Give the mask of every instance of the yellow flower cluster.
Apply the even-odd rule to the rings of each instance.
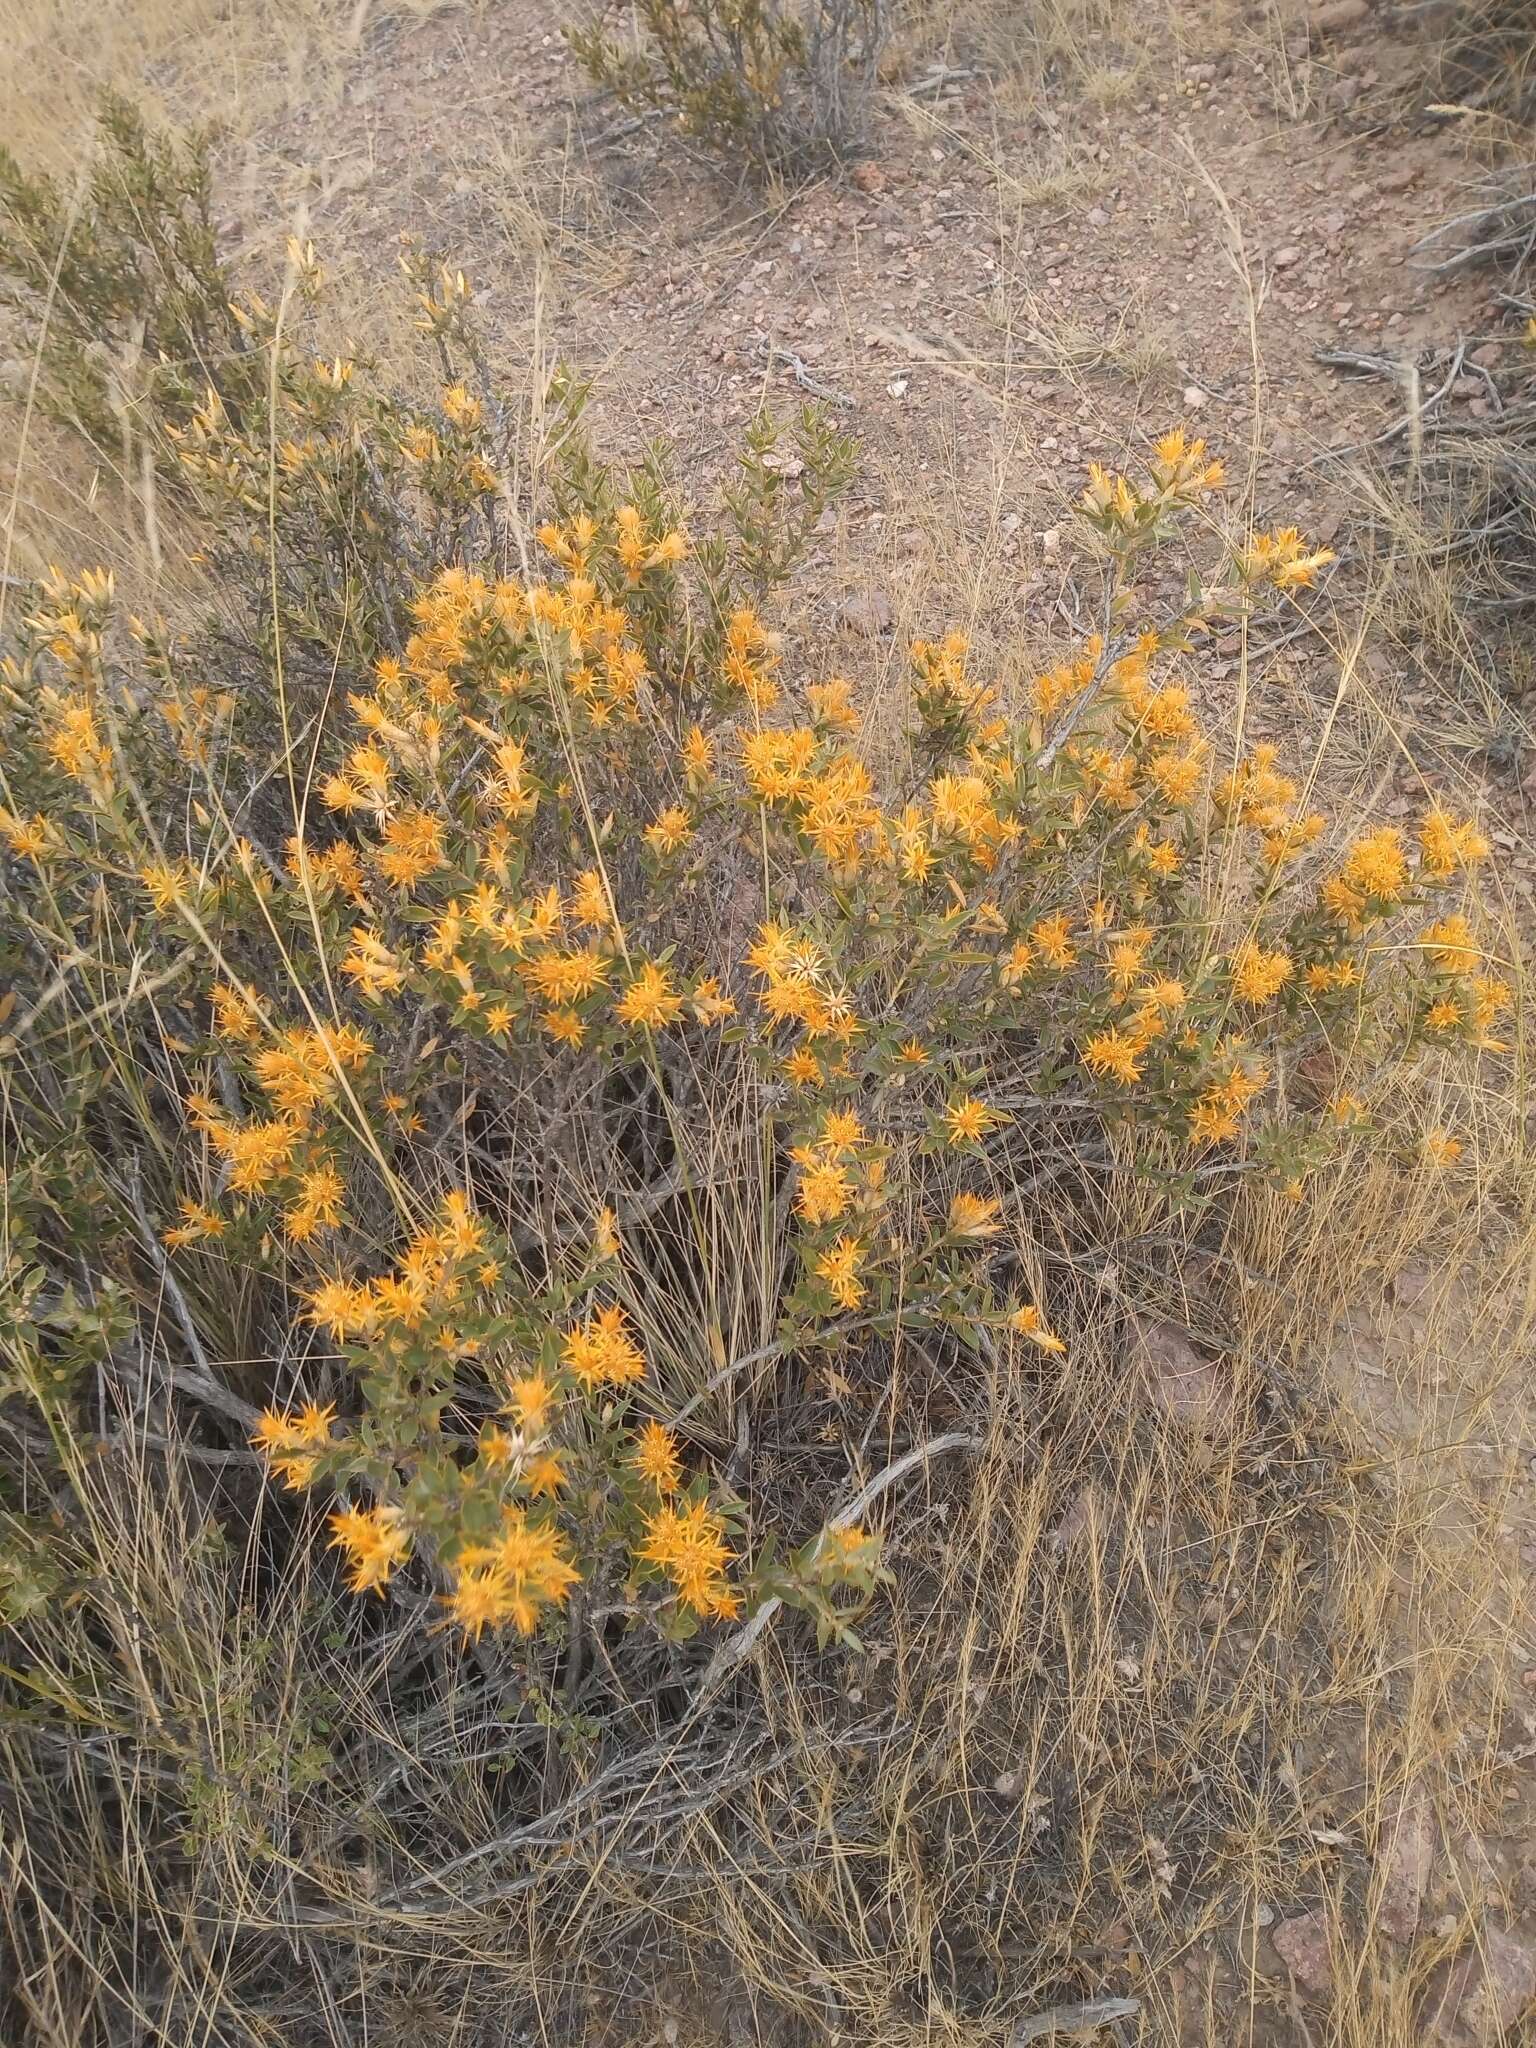
[[[238,843],[208,824],[213,742],[238,750],[245,707],[203,674],[186,686],[159,630],[136,635],[156,743],[184,767],[177,834],[145,839],[121,803],[130,694],[103,686],[111,587],[54,577],[27,627],[49,685],[7,668],[4,695],[31,724],[37,764],[0,828],[38,890],[71,868],[126,884],[144,953],[213,940],[208,1034],[163,1045],[188,1094],[193,1183],[164,1242],[195,1261],[237,1256],[292,1280],[317,1349],[335,1345],[357,1377],[357,1400],[262,1415],[254,1437],[285,1485],[337,1489],[330,1534],[353,1589],[382,1591],[417,1552],[430,1557],[461,1628],[535,1630],[621,1548],[638,1584],[662,1585],[669,1629],[734,1615],[763,1585],[731,1552],[732,1503],[660,1418],[637,1319],[654,1281],[630,1289],[611,1214],[572,1248],[554,1129],[618,1087],[654,1089],[668,1121],[759,1101],[793,1256],[778,1310],[794,1342],[944,1325],[1008,1333],[1050,1358],[1065,1349],[1040,1304],[995,1291],[1012,1233],[1001,1202],[1035,1134],[1132,1129],[1191,1152],[1237,1145],[1282,1188],[1370,1124],[1363,1079],[1348,1066],[1371,1004],[1394,1051],[1488,1047],[1512,997],[1458,888],[1490,851],[1482,831],[1437,801],[1417,826],[1369,825],[1322,857],[1329,828],[1269,743],[1233,759],[1202,726],[1196,654],[1210,625],[1310,584],[1330,558],[1288,528],[1255,535],[1170,619],[1138,577],[1142,550],[1222,483],[1201,442],[1170,433],[1132,477],[1094,469],[1083,504],[1108,558],[1105,624],[1021,684],[999,682],[958,632],[912,646],[908,728],[898,748],[868,744],[848,677],[794,683],[759,579],[728,589],[649,480],[556,487],[536,569],[503,578],[457,564],[414,591],[387,640],[360,639],[334,699],[316,700],[316,796],[278,827],[255,805]],[[392,417],[388,447],[419,495],[482,488],[486,403],[450,383],[433,415]],[[444,1087],[457,1095],[467,1173],[500,1168],[503,1141],[549,1257],[536,1291],[525,1261],[413,1141],[441,1128]],[[279,443],[279,490],[296,492],[351,416],[364,371],[340,357],[294,373],[310,415]],[[264,472],[212,400],[182,448],[238,498]],[[803,1569],[860,1585],[870,1538],[837,1530]],[[468,292],[453,274],[421,278],[423,316],[451,336]],[[1326,1091],[1281,1086],[1319,1045],[1336,1064]],[[613,1143],[604,1106],[570,1149],[588,1163]],[[1439,1132],[1423,1155],[1450,1164],[1459,1140]],[[273,1000],[284,975],[304,993],[298,1014]]]
[[[877,1204],[883,1190],[884,1161],[872,1153],[866,1134],[856,1114],[850,1110],[826,1111],[812,1140],[790,1148],[790,1158],[800,1170],[795,1202],[798,1213],[813,1227],[836,1221],[857,1205],[866,1209]]]
[[[721,1516],[704,1499],[678,1505],[665,1501],[646,1517],[644,1539],[637,1551],[638,1557],[664,1574],[671,1583],[679,1600],[697,1615],[712,1619],[733,1619],[741,1610],[740,1595],[728,1580],[727,1569],[733,1560],[726,1540]]]
[[[808,1041],[827,1041],[826,1055],[835,1071],[846,1071],[847,1050],[859,1032],[859,1019],[831,971],[824,951],[810,936],[780,922],[771,921],[760,925],[756,941],[747,954],[747,964],[764,984],[757,993],[758,1005],[771,1025],[798,1024]],[[822,1076],[821,1059],[806,1045],[797,1050],[803,1062],[797,1072],[792,1054],[789,1066],[790,1078],[818,1082]]]
[[[604,1384],[623,1385],[644,1377],[645,1359],[631,1336],[623,1310],[616,1306],[597,1311],[585,1324],[568,1332],[562,1352],[562,1360],[580,1384],[591,1387]]]
[[[299,1491],[312,1482],[321,1451],[330,1444],[336,1411],[333,1403],[322,1406],[310,1402],[290,1416],[269,1409],[258,1418],[252,1441],[265,1455],[286,1486]]]
[[[1236,563],[1239,578],[1248,586],[1266,582],[1282,592],[1307,587],[1315,582],[1319,571],[1336,559],[1333,552],[1325,548],[1310,551],[1298,529],[1287,527],[1272,531],[1256,532],[1237,554]]]
[[[533,1522],[524,1508],[511,1506],[504,1511],[503,1526],[495,1541],[465,1545],[451,1562],[452,1586],[446,1600],[451,1614],[472,1641],[488,1626],[513,1625],[521,1634],[532,1634],[546,1608],[561,1604],[582,1576],[570,1560],[568,1542],[562,1531],[549,1520]]]
[[[339,1343],[383,1331],[418,1329],[430,1314],[445,1312],[464,1299],[470,1282],[469,1264],[481,1251],[486,1233],[465,1195],[455,1189],[442,1200],[436,1223],[414,1233],[396,1269],[367,1281],[329,1278],[305,1293],[310,1320]],[[475,1278],[488,1285],[496,1275],[483,1269]]]
[[[767,727],[742,736],[743,765],[748,788],[766,804],[781,808],[805,843],[814,848],[838,878],[855,877],[869,852],[884,852],[883,817],[873,798],[873,781],[867,766],[850,752],[826,753],[813,727],[782,729]]]
[[[1202,1147],[1235,1139],[1239,1133],[1241,1116],[1252,1099],[1261,1091],[1268,1079],[1269,1069],[1262,1064],[1235,1057],[1225,1068],[1208,1079],[1188,1118],[1188,1132],[1191,1142]],[[1226,1051],[1241,1054],[1241,1046],[1230,1046]]]
[[[1250,939],[1243,942],[1232,956],[1230,973],[1233,992],[1239,1001],[1255,1008],[1271,1001],[1294,973],[1294,962],[1283,949],[1266,950]]]
[[[722,664],[722,679],[728,689],[741,695],[753,711],[759,714],[772,710],[778,701],[779,687],[776,675],[780,660],[778,636],[766,629],[752,608],[742,607],[733,612],[728,622]]]
[[[347,1582],[352,1592],[383,1591],[394,1569],[408,1558],[411,1548],[410,1532],[400,1507],[381,1505],[371,1509],[345,1508],[329,1517],[333,1547],[343,1550],[347,1563]]]
[[[1190,440],[1182,429],[1174,429],[1157,441],[1147,464],[1148,481],[1141,485],[1094,462],[1089,468],[1089,482],[1080,502],[1085,518],[1114,545],[1137,547],[1156,537],[1174,515],[1191,507],[1224,484],[1225,472],[1221,461],[1207,461],[1203,440]]]

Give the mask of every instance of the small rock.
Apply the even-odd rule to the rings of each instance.
[[[827,324],[831,317],[830,310],[824,305],[816,305],[809,310],[804,317],[802,324],[809,329],[819,328]]]
[[[1274,1928],[1271,1938],[1276,1952],[1300,1984],[1314,1992],[1323,1992],[1332,1987],[1333,1971],[1329,1940],[1329,1919],[1326,1910],[1320,1908],[1308,1913],[1282,1922]]]
[[[885,171],[878,163],[868,161],[855,164],[850,174],[850,180],[856,190],[870,196],[877,195],[885,191],[887,180]]]
[[[1217,1367],[1197,1351],[1187,1332],[1166,1318],[1139,1314],[1132,1317],[1133,1346],[1154,1399],[1170,1418],[1194,1429],[1208,1429],[1230,1418],[1231,1392]]]
[[[1423,1265],[1413,1265],[1402,1268],[1393,1278],[1391,1284],[1392,1297],[1395,1303],[1404,1306],[1414,1306],[1421,1302],[1434,1284],[1436,1277],[1434,1269]]]
[[[1184,389],[1182,396],[1184,408],[1190,411],[1200,410],[1206,403],[1206,394],[1198,387],[1192,385]]]
[[[886,387],[887,392],[891,397],[899,399],[904,397],[909,387],[909,380],[904,377],[898,377],[889,381]]]
[[[1322,36],[1341,34],[1360,25],[1369,17],[1370,8],[1366,0],[1326,0],[1326,4],[1314,8],[1311,17],[1313,27]]]
[[[1503,351],[1501,343],[1496,340],[1484,344],[1469,354],[1468,361],[1475,366],[1486,369],[1493,369],[1500,363]]]
[[[876,637],[890,632],[894,624],[894,612],[888,596],[877,587],[872,586],[849,596],[838,608],[837,621],[842,626],[865,637]]]
[[[1493,1891],[1502,1893],[1504,1886],[1504,1879],[1494,1855],[1476,1835],[1464,1835],[1455,1844],[1455,1861],[1460,1874],[1464,1896],[1469,1896],[1468,1887],[1482,1892]]]
[[[803,459],[791,451],[776,451],[770,450],[762,456],[762,467],[791,482],[803,474],[805,466]]]
[[[1185,67],[1185,77],[1190,83],[1205,84],[1214,83],[1216,76],[1216,65],[1211,62],[1196,62]]]
[[[1275,268],[1284,269],[1292,267],[1302,259],[1303,251],[1298,245],[1287,245],[1276,252],[1272,260]]]
[[[1536,1949],[1490,1924],[1483,1931],[1470,1982],[1457,2010],[1458,2022],[1476,2039],[1499,2038],[1515,2025],[1536,1995]]]
[[[1110,224],[1110,215],[1098,206],[1090,209],[1086,217],[1088,225],[1095,228],[1104,228]]]
[[[1096,1489],[1090,1484],[1080,1490],[1066,1510],[1060,1521],[1046,1538],[1052,1550],[1065,1550],[1089,1529],[1093,1521],[1097,1504]]]
[[[1391,192],[1403,192],[1419,181],[1422,174],[1422,167],[1414,162],[1395,166],[1384,173],[1380,181],[1382,189]]]

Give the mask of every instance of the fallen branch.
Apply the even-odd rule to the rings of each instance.
[[[1449,368],[1441,384],[1426,397],[1422,395],[1420,372],[1416,364],[1403,364],[1390,359],[1365,356],[1349,351],[1318,350],[1314,358],[1326,367],[1357,369],[1367,374],[1389,376],[1405,385],[1409,400],[1408,409],[1403,418],[1371,439],[1334,452],[1331,459],[1342,460],[1371,448],[1389,443],[1405,433],[1417,434],[1424,420],[1448,393],[1461,373],[1467,345],[1463,339],[1453,351]]]
[[[834,1530],[856,1523],[870,1506],[910,1471],[953,1449],[979,1450],[981,1440],[967,1432],[955,1430],[908,1451],[877,1474],[831,1517],[827,1528]],[[687,1720],[691,1721],[759,1639],[784,1602],[775,1595],[763,1603],[749,1620],[717,1649],[691,1699]]]
[[[139,1161],[133,1159],[126,1180],[126,1192],[143,1247],[156,1266],[165,1296],[195,1364],[188,1366],[163,1365],[164,1376],[173,1390],[194,1398],[237,1424],[248,1435],[260,1417],[257,1409],[218,1382],[190,1306],[172,1270],[168,1255],[148,1216],[143,1197]]]
[[[1024,2044],[1056,2035],[1069,2035],[1108,2026],[1122,2019],[1134,2019],[1141,2011],[1141,2001],[1131,1997],[1107,1997],[1047,2009],[1020,2022],[1011,2037],[1009,2048],[1024,2048]]]
[[[805,391],[827,402],[846,408],[853,408],[858,403],[853,397],[821,382],[812,375],[802,358],[794,352],[776,344],[764,343],[763,347],[770,360],[784,363],[790,368],[797,384]]]

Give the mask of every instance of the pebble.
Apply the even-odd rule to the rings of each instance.
[[[888,596],[875,586],[849,596],[838,609],[838,624],[865,637],[877,637],[890,631],[894,623],[894,613]]]
[[[1317,1992],[1328,1990],[1334,1981],[1329,1938],[1329,1918],[1325,1909],[1319,1908],[1305,1914],[1282,1922],[1273,1930],[1272,1939],[1276,1952],[1298,1981],[1307,1989]]]
[[[1339,34],[1358,26],[1368,19],[1371,10],[1366,0],[1327,0],[1327,4],[1313,8],[1312,25],[1322,35]]]

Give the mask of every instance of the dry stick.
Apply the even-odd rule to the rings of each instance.
[[[1116,586],[1114,576],[1109,576],[1106,584],[1101,652],[1096,669],[1060,729],[1042,749],[1036,758],[1035,767],[1039,772],[1048,769],[1096,700],[1106,679],[1120,656],[1121,649],[1111,638],[1114,596]]]
[[[813,376],[800,356],[792,351],[770,343],[765,350],[771,361],[782,362],[789,367],[797,384],[803,389],[827,402],[846,408],[853,408],[857,402],[854,398],[821,382]]]
[[[622,1755],[551,1809],[503,1835],[477,1843],[430,1870],[422,1872],[373,1904],[387,1911],[427,1913],[435,1902],[414,1906],[407,1902],[430,1888],[444,1889],[447,1879],[499,1855],[571,1845],[554,1830],[612,1789],[634,1790],[658,1762],[663,1769],[677,1756],[678,1740],[672,1737],[637,1754]],[[648,1827],[666,1823],[716,1801],[736,1785],[773,1769],[796,1753],[793,1743],[770,1753],[765,1764],[756,1761],[770,1745],[760,1738],[755,1749],[751,1742],[740,1743],[721,1760],[715,1779],[694,1792],[661,1804],[651,1803],[641,1817]],[[331,1915],[303,1910],[301,1917],[308,1924],[338,1925]],[[625,1817],[616,1812],[607,1818],[589,1823],[596,1830],[617,1824]],[[734,1772],[723,1769],[746,1752],[749,1762]],[[648,1800],[660,1776],[659,1769],[644,1790]],[[544,1873],[536,1870],[528,1875],[536,1882]],[[865,1729],[859,1739],[869,1739]]]
[[[856,1522],[874,1501],[913,1469],[952,1449],[980,1450],[980,1439],[966,1431],[954,1431],[933,1439],[909,1451],[879,1472],[829,1520],[828,1529],[837,1530]],[[692,1721],[724,1679],[752,1648],[784,1602],[779,1595],[770,1597],[744,1626],[717,1649],[692,1697],[685,1723]]]
[[[441,1885],[447,1877],[492,1855],[519,1846],[535,1846],[535,1837],[588,1803],[608,1783],[635,1775],[637,1759],[623,1757],[536,1822],[492,1843],[482,1843],[415,1879],[394,1894],[388,1903],[400,1911],[426,1910],[407,1907],[404,1900],[430,1885]],[[877,1474],[830,1519],[829,1528],[838,1529],[855,1521],[879,1498],[910,1471],[953,1449],[979,1450],[980,1438],[957,1430],[938,1437],[905,1453]],[[677,1743],[706,1706],[714,1690],[754,1644],[783,1603],[777,1595],[766,1602],[756,1615],[715,1653],[673,1739],[667,1744],[667,1755],[675,1755]],[[305,1913],[304,1918],[313,1924],[314,1916]]]
[[[1358,367],[1406,384],[1409,396],[1408,410],[1401,420],[1372,438],[1332,454],[1332,459],[1341,460],[1365,450],[1390,442],[1406,432],[1416,437],[1425,417],[1447,393],[1461,372],[1467,344],[1463,338],[1453,352],[1449,370],[1440,386],[1426,397],[1422,395],[1419,370],[1415,364],[1354,355],[1346,351],[1317,351],[1315,358],[1326,367]]]
[[[164,1365],[165,1376],[173,1389],[200,1400],[249,1432],[260,1417],[257,1409],[218,1382],[187,1300],[173,1272],[165,1250],[148,1217],[143,1198],[138,1159],[133,1160],[127,1178],[127,1194],[141,1241],[157,1268],[163,1288],[196,1365],[187,1366]]]
[[[90,1026],[109,1017],[135,1001],[150,996],[179,976],[183,968],[199,955],[197,947],[187,947],[153,978],[141,979],[139,975],[140,959],[136,956],[130,974],[129,987],[118,995],[105,999],[79,1021],[84,1026]],[[12,1047],[28,1034],[42,1013],[70,991],[72,971],[87,962],[88,956],[77,949],[68,956],[50,983],[4,1037]]]
[[[1074,2004],[1057,2006],[1028,2017],[1019,2023],[1010,2039],[1009,2048],[1024,2048],[1024,2044],[1058,2034],[1067,2035],[1111,2025],[1119,2020],[1135,2018],[1141,2011],[1141,2001],[1132,1997],[1106,1997]]]

